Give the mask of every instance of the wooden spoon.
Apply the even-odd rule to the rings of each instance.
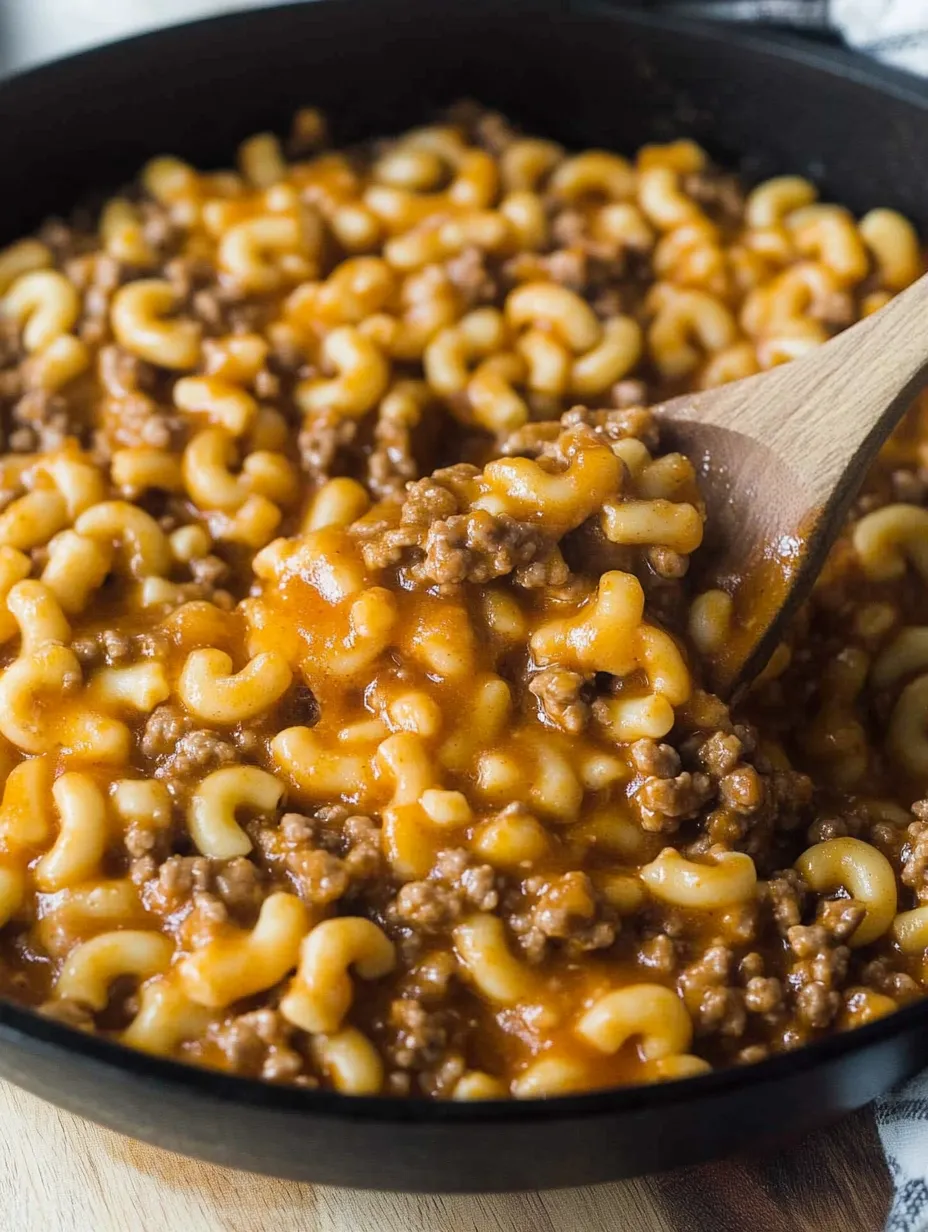
[[[724,652],[711,662],[713,687],[723,695],[737,697],[760,671],[783,636],[786,623],[809,592],[871,462],[928,377],[928,278],[927,274],[877,312],[800,359],[752,377],[700,393],[679,397],[654,408],[662,423],[663,442],[687,455],[697,467],[709,514],[698,584],[723,586],[734,598],[733,631]]]

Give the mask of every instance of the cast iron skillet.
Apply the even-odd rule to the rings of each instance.
[[[532,129],[572,144],[630,150],[645,141],[689,134],[752,179],[783,171],[808,173],[834,198],[860,211],[878,204],[897,207],[928,231],[928,89],[913,79],[840,52],[634,13],[590,0],[401,0],[322,0],[313,4],[240,14],[148,35],[44,67],[0,85],[0,241],[14,237],[93,190],[118,186],[150,155],[170,151],[205,166],[227,164],[239,138],[265,127],[284,128],[295,106],[312,102],[330,110],[339,142],[421,123],[432,108],[466,94],[503,109]],[[764,1147],[865,1103],[928,1062],[928,1001],[866,1027],[754,1066],[658,1086],[534,1101],[479,1105],[355,1098],[277,1087],[143,1056],[0,1002],[0,1075],[72,1111],[158,1145],[227,1165],[323,1183],[412,1190],[496,1190],[583,1184],[694,1162],[749,1147]]]

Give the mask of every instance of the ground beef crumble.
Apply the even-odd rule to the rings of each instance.
[[[277,1010],[264,1008],[239,1015],[215,1028],[210,1039],[223,1055],[232,1070],[274,1082],[285,1082],[305,1086],[315,1086],[318,1082],[309,1070],[306,1056],[293,1045],[295,1031]]]
[[[872,664],[898,628],[923,623],[923,597],[913,576],[886,588],[887,622],[857,633],[856,564],[847,542],[790,636],[791,663],[733,709],[703,689],[698,656],[690,660],[696,686],[666,736],[616,748],[603,738],[608,702],[653,686],[642,669],[629,679],[581,670],[582,658],[536,662],[526,641],[541,621],[575,612],[607,569],[634,572],[644,590],[646,617],[685,644],[690,599],[704,583],[688,557],[663,544],[610,544],[597,511],[569,532],[529,512],[502,513],[482,469],[493,458],[531,459],[551,477],[564,471],[583,448],[607,446],[623,459],[612,500],[636,499],[664,464],[659,419],[644,407],[702,380],[702,366],[682,381],[663,379],[651,345],[656,258],[650,222],[628,243],[606,238],[595,222],[596,195],[567,201],[546,169],[534,187],[544,206],[545,242],[524,252],[513,241],[492,253],[472,244],[396,282],[384,309],[416,324],[422,305],[449,304],[450,320],[481,307],[503,310],[508,358],[519,373],[521,337],[506,315],[506,297],[519,284],[541,279],[582,295],[600,322],[621,313],[640,323],[646,337],[643,359],[586,407],[532,385],[529,364],[513,379],[529,420],[497,435],[477,427],[467,388],[425,405],[421,356],[387,356],[397,382],[414,382],[415,396],[397,398],[394,384],[358,418],[336,409],[301,414],[299,382],[338,375],[319,361],[319,336],[288,326],[282,297],[251,293],[207,256],[196,208],[129,191],[154,267],[103,252],[96,218],[48,222],[39,235],[77,292],[81,309],[70,332],[92,352],[89,371],[59,389],[43,385],[41,353],[28,353],[19,323],[0,315],[0,427],[11,456],[81,446],[101,469],[108,499],[134,501],[167,535],[196,523],[210,532],[193,560],[171,545],[169,600],[141,610],[139,577],[124,578],[123,556],[99,589],[105,619],[75,620],[71,647],[81,670],[67,672],[63,692],[74,696],[101,670],[152,660],[175,672],[170,613],[197,599],[227,611],[267,593],[251,569],[252,546],[223,536],[221,511],[197,508],[188,492],[116,485],[110,468],[118,449],[168,450],[178,458],[205,420],[180,413],[173,397],[179,375],[221,375],[231,339],[261,333],[260,365],[240,381],[259,407],[236,445],[242,476],[253,477],[246,455],[280,449],[305,478],[299,500],[284,507],[277,535],[300,534],[308,500],[331,477],[348,475],[364,483],[372,509],[346,530],[370,576],[408,599],[450,598],[474,616],[483,586],[511,598],[526,631],[497,652],[491,620],[474,621],[477,671],[503,678],[512,697],[502,726],[463,768],[455,763],[458,715],[470,694],[454,685],[439,729],[422,736],[440,789],[465,791],[475,816],[434,840],[429,871],[404,882],[392,844],[386,792],[307,797],[291,782],[284,809],[239,819],[252,845],[247,855],[221,861],[196,853],[186,818],[191,793],[213,770],[242,763],[275,769],[268,743],[283,726],[308,727],[328,739],[322,687],[295,672],[292,686],[260,722],[209,727],[169,700],[132,723],[131,769],[168,787],[170,817],[114,822],[100,869],[189,953],[252,926],[270,893],[296,894],[313,920],[360,914],[380,925],[396,947],[396,969],[382,980],[357,980],[345,1025],[361,1029],[378,1048],[390,1094],[448,1098],[500,1028],[514,1040],[549,1030],[546,1005],[500,1006],[483,999],[455,941],[454,927],[477,913],[502,920],[506,946],[535,988],[550,977],[557,993],[595,972],[595,990],[636,977],[676,989],[694,1022],[692,1050],[714,1063],[752,1063],[843,1026],[874,990],[900,1004],[924,994],[912,959],[890,948],[850,945],[865,910],[841,889],[823,898],[791,866],[805,846],[842,837],[862,838],[887,857],[899,877],[899,911],[928,903],[928,799],[914,802],[909,822],[829,778],[793,730],[801,713],[821,706],[821,666],[860,652]],[[311,1036],[288,1023],[279,1010],[290,973],[280,982],[221,1011],[203,1038],[182,1044],[183,1054],[273,1082],[330,1086]],[[202,339],[200,362],[184,373],[149,364],[115,340],[110,311],[121,286],[140,277],[164,278]],[[699,919],[652,896],[634,873],[668,844],[698,863],[738,850],[756,861],[757,895]],[[737,321],[748,289],[734,249],[743,244],[744,194],[736,179],[707,165],[681,176],[681,187],[710,223],[711,292],[728,297]],[[496,787],[484,761],[527,725],[551,750],[569,749],[582,803],[572,817],[552,815],[535,784]],[[3,991],[24,987],[43,1013],[81,1029],[109,1031],[140,1002],[130,979],[101,1015],[71,996],[47,1000],[48,970],[30,987],[18,951],[0,962]],[[928,467],[900,434],[897,451],[854,505],[855,519],[892,501],[928,504]],[[869,768],[899,811],[883,743],[896,695],[863,687],[851,718],[872,745]],[[880,281],[874,267],[861,283],[818,296],[803,317],[831,333],[850,323]],[[500,156],[521,137],[502,117],[468,105],[454,119],[479,148]],[[447,688],[407,651],[403,618],[379,668],[412,688]],[[485,825],[530,816],[539,858],[507,860],[505,843],[480,845]],[[54,961],[68,949],[76,925],[62,916],[30,922]],[[0,511],[38,482],[20,455],[0,489]],[[326,241],[311,282],[328,279],[336,250],[332,220],[310,188],[304,204],[325,214]],[[362,201],[366,151],[354,150],[345,165],[345,193]],[[373,705],[364,680],[350,703],[395,734],[398,721]],[[33,579],[42,576],[52,552],[44,541],[26,548]],[[591,784],[616,760],[626,769],[599,801]],[[678,498],[705,510],[681,463]],[[131,585],[133,631],[112,616]],[[435,193],[444,193],[457,171],[443,156]],[[551,1031],[571,1031],[573,1006]],[[467,379],[485,355],[466,355]],[[499,199],[513,191],[500,167]],[[637,441],[660,463],[652,473]],[[790,760],[815,770],[815,786]],[[11,951],[26,944],[17,924]]]
[[[541,876],[528,877],[522,884],[519,893],[507,897],[508,923],[516,940],[529,963],[539,963],[552,946],[562,948],[566,954],[575,957],[590,951],[607,949],[614,943],[619,927],[618,916],[598,893],[587,873],[576,871],[548,879]]]
[[[465,848],[448,848],[438,853],[433,870],[428,879],[406,882],[387,908],[387,919],[398,925],[428,933],[443,930],[460,918],[465,910],[494,911],[499,901],[497,878],[492,866],[477,861]]]
[[[902,883],[913,890],[920,903],[928,903],[928,800],[921,800],[912,805],[912,813],[916,819],[907,827],[901,876]]]
[[[155,772],[156,776],[163,781],[176,799],[183,799],[198,782],[209,773],[224,766],[235,764],[241,760],[237,747],[233,742],[223,739],[214,732],[206,729],[199,729],[183,734]]]
[[[590,718],[591,706],[584,696],[589,682],[583,675],[553,665],[537,673],[529,681],[529,691],[538,698],[544,716],[550,723],[564,731],[575,734],[583,730]]]

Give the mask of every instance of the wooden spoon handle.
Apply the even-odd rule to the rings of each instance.
[[[840,507],[841,517],[879,449],[928,377],[928,278],[927,274],[879,310],[804,359],[777,371],[777,388],[770,391],[788,410],[772,443],[781,456],[790,460],[816,505]],[[770,441],[770,423],[765,413],[757,422],[760,439]]]

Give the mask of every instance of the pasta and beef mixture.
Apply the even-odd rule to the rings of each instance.
[[[688,576],[707,518],[690,460],[664,449],[649,403],[787,362],[883,304],[924,269],[917,238],[904,218],[880,208],[858,220],[795,176],[745,189],[688,140],[642,148],[633,160],[522,136],[497,115],[462,105],[442,123],[346,152],[327,149],[320,115],[300,112],[287,144],[265,133],[243,143],[235,172],[204,173],[163,156],[99,213],[51,223],[0,253],[0,401],[4,438],[0,522],[0,992],[57,1019],[151,1052],[305,1087],[438,1098],[525,1097],[683,1076],[758,1059],[867,1022],[925,994],[928,928],[928,463],[928,429],[916,406],[881,458],[811,601],[745,702],[732,711],[706,684],[738,618],[732,594]]]

